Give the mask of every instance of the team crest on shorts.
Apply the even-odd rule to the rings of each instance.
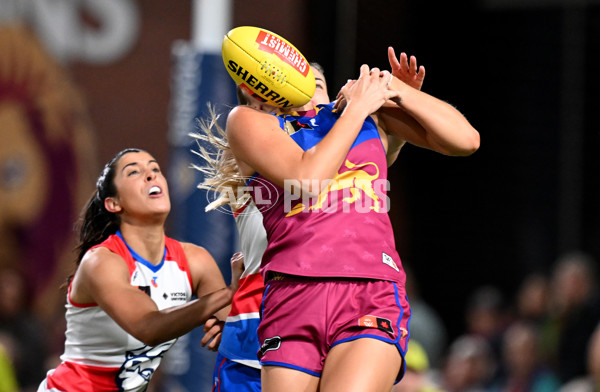
[[[279,349],[281,345],[282,340],[280,336],[276,336],[274,337],[265,339],[260,349],[260,352],[263,356],[266,352],[270,351],[274,351]]]
[[[390,320],[383,318],[371,315],[367,315],[359,318],[358,323],[359,326],[370,328],[376,328],[393,335],[394,333]]]

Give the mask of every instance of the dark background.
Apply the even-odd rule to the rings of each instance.
[[[512,2],[510,7],[491,6],[492,0],[450,2],[424,0],[252,1],[235,0],[232,25],[254,25],[269,29],[287,38],[311,60],[324,65],[332,98],[346,79],[355,77],[361,63],[387,68],[387,46],[415,55],[427,71],[423,90],[456,106],[481,133],[481,148],[468,158],[447,157],[411,146],[405,147],[390,172],[392,201],[390,214],[396,233],[398,252],[416,277],[423,297],[441,314],[452,336],[462,331],[464,309],[468,296],[478,287],[489,283],[501,289],[509,303],[525,274],[535,271],[548,272],[560,253],[578,248],[600,258],[597,168],[598,127],[593,117],[598,103],[598,75],[599,7],[591,2],[562,7],[557,0]],[[104,162],[127,144],[150,149],[162,163],[168,162],[169,148],[166,138],[169,108],[170,48],[175,40],[191,38],[191,1],[165,2],[154,0],[139,2],[143,21],[140,41],[131,55],[112,67],[94,67],[82,64],[72,64],[73,75],[88,97],[91,115],[98,132],[100,162]],[[139,110],[129,110],[134,103]]]
[[[489,284],[500,288],[509,304],[525,275],[534,272],[549,272],[559,254],[572,250],[584,250],[598,258],[598,184],[596,151],[598,144],[598,128],[588,113],[594,113],[597,60],[598,28],[598,7],[543,5],[536,7],[489,7],[479,1],[444,2],[422,1],[381,2],[360,0],[355,2],[357,23],[353,33],[351,16],[339,21],[341,12],[334,2],[311,1],[311,7],[321,11],[316,19],[311,16],[310,40],[305,50],[307,57],[324,64],[330,85],[330,96],[363,63],[384,68],[387,64],[386,49],[388,45],[416,56],[427,72],[423,90],[456,106],[481,133],[481,147],[473,156],[466,158],[447,157],[410,146],[404,149],[390,171],[392,204],[391,213],[401,257],[414,273],[422,295],[442,316],[452,336],[464,330],[463,315],[468,296],[478,287]],[[354,50],[336,51],[334,46],[352,48],[343,36],[354,36]]]
[[[232,14],[231,27],[250,25],[266,28],[290,40],[308,59],[324,65],[331,98],[349,78],[356,78],[361,63],[388,69],[387,47],[413,55],[427,68],[423,90],[457,107],[481,134],[481,148],[470,157],[447,157],[408,144],[390,170],[391,217],[399,255],[424,300],[439,313],[447,330],[447,344],[466,331],[466,310],[473,292],[489,284],[502,292],[506,305],[512,305],[523,279],[533,272],[550,273],[556,260],[566,251],[581,250],[600,261],[600,198],[597,113],[599,82],[600,0],[464,0],[459,2],[426,0],[230,0]],[[125,0],[93,3],[114,11],[119,4],[132,7],[129,13],[120,8],[105,19],[88,1],[25,2],[0,0],[0,147],[0,276],[22,279],[21,294],[1,298],[21,298],[23,309],[42,320],[40,328],[27,320],[24,325],[48,334],[48,353],[40,353],[41,345],[25,337],[35,356],[51,365],[62,354],[64,338],[64,281],[74,270],[75,225],[77,215],[91,193],[100,168],[122,148],[139,147],[153,154],[168,176],[173,207],[167,234],[208,247],[228,278],[228,262],[236,239],[231,216],[202,213],[206,196],[196,189],[198,172],[189,167],[195,158],[186,142],[173,137],[176,130],[186,137],[204,100],[231,106],[221,98],[235,91],[219,59],[221,34],[216,37],[217,51],[206,54],[196,47],[194,7],[201,0]],[[77,38],[109,32],[121,15],[137,33],[119,57],[91,60],[81,54],[99,45]],[[205,377],[210,386],[214,359],[207,350],[192,350],[193,359],[207,374],[191,369],[191,378]],[[129,42],[120,33],[111,44]],[[204,0],[206,4],[227,4],[227,0]],[[192,53],[194,61],[184,62],[182,54]],[[66,38],[59,50],[51,44]],[[417,313],[416,294],[409,297]],[[192,349],[199,338],[196,334],[189,342]],[[207,12],[209,22],[218,17]]]

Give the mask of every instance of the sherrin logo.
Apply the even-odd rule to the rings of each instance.
[[[254,75],[248,70],[247,70],[233,60],[229,60],[227,67],[230,72],[240,78],[242,82],[239,82],[241,87],[247,91],[249,91],[251,96],[257,98],[263,102],[269,100],[283,108],[288,108],[293,106],[289,99],[272,89],[268,86],[261,82],[259,76]]]
[[[280,38],[266,31],[260,30],[256,40],[259,45],[259,49],[268,53],[273,53],[281,59],[293,67],[304,76],[306,77],[309,71],[309,67],[303,56],[293,47],[291,45]]]

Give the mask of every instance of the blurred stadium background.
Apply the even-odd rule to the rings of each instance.
[[[355,77],[361,63],[387,68],[387,46],[415,55],[428,72],[422,89],[457,106],[481,133],[481,149],[469,158],[450,158],[407,146],[391,169],[391,214],[399,252],[419,288],[420,296],[440,314],[451,339],[465,329],[464,312],[469,296],[478,286],[493,285],[510,301],[523,278],[533,272],[548,272],[560,254],[578,249],[600,259],[600,234],[598,128],[593,115],[598,104],[600,12],[597,1],[547,0],[384,1],[380,0],[258,0],[254,1],[68,0],[36,1],[0,0],[0,268],[17,270],[25,276],[27,306],[48,325],[53,325],[60,346],[63,294],[59,287],[72,268],[73,225],[103,163],[123,148],[136,146],[152,152],[168,173],[174,209],[169,221],[171,235],[206,246],[221,264],[228,279],[228,257],[236,247],[235,230],[230,216],[203,213],[206,196],[194,187],[201,179],[188,165],[199,160],[189,151],[194,147],[187,133],[195,129],[195,118],[206,115],[205,104],[212,101],[224,115],[235,102],[234,87],[220,62],[220,38],[231,26],[254,25],[269,29],[290,40],[309,60],[323,64],[332,98],[347,79]],[[212,354],[194,346],[200,339],[192,333],[166,366],[164,377],[185,390],[192,383],[210,383]]]

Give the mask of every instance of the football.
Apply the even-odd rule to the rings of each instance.
[[[222,45],[222,56],[226,69],[234,81],[254,97],[265,103],[282,108],[300,107],[310,101],[315,91],[315,80],[313,72],[308,62],[301,52],[288,41],[282,37],[270,31],[261,28],[250,26],[240,26],[231,30],[225,35]]]

